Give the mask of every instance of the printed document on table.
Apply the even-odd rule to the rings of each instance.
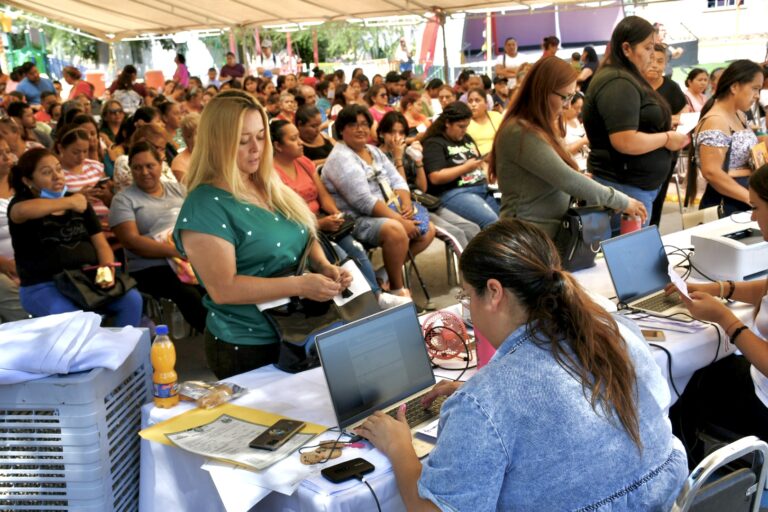
[[[190,452],[210,458],[221,460],[248,467],[257,470],[261,470],[266,468],[288,456],[315,436],[315,434],[296,434],[281,447],[274,451],[250,448],[248,443],[263,432],[267,430],[270,425],[264,425],[250,422],[230,416],[226,414],[222,414],[214,420],[208,423],[177,432],[167,433],[166,437],[176,446]]]

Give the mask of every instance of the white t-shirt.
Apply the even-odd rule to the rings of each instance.
[[[514,58],[506,54],[506,52],[498,56],[496,60],[496,65],[501,65],[507,68],[517,68],[521,65],[526,62],[525,57],[518,53]]]
[[[761,301],[759,313],[755,319],[751,329],[754,333],[763,339],[768,341],[768,295],[764,295]],[[750,369],[751,376],[754,383],[756,395],[767,408],[768,406],[768,378],[764,375],[752,365]]]
[[[8,205],[10,202],[11,198],[6,199],[0,198],[0,256],[9,259],[14,259],[14,253],[11,240],[8,223],[7,210]]]

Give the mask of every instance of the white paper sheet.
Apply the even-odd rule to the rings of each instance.
[[[687,285],[685,281],[678,275],[671,263],[668,267],[668,274],[672,283],[676,286],[680,294],[684,296],[685,298],[690,299],[688,292]]]
[[[693,130],[696,126],[699,120],[700,116],[700,112],[692,112],[688,113],[684,113],[680,114],[680,123],[676,129],[677,133],[687,134]]]
[[[334,301],[337,306],[341,307],[361,294],[372,289],[356,264],[351,260],[349,260],[340,267],[349,272],[352,276],[352,281],[348,289],[351,293],[351,295],[345,298],[340,294],[334,297]]]

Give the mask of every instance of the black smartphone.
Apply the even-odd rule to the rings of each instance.
[[[302,429],[306,424],[300,421],[285,419],[281,419],[272,425],[249,443],[249,447],[257,449],[263,449],[272,451],[276,450]]]
[[[374,471],[375,467],[369,462],[361,458],[355,458],[321,470],[321,475],[325,478],[333,483],[340,483],[351,479],[361,475],[367,474]]]

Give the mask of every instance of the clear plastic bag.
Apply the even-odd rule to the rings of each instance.
[[[184,401],[194,401],[199,408],[210,409],[239,397],[246,393],[247,389],[232,383],[224,382],[217,382],[209,383],[201,381],[186,381],[180,384],[179,394]]]

